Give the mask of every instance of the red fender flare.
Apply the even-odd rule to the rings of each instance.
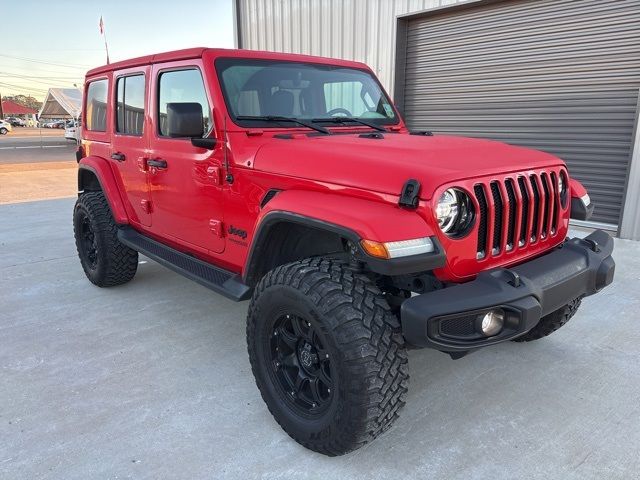
[[[571,178],[569,184],[570,182],[570,196],[573,198],[581,198],[588,193],[586,189],[579,181],[574,179],[575,178]]]
[[[392,204],[329,193],[306,191],[287,190],[279,193],[268,203],[257,218],[255,232],[263,219],[270,213],[275,211],[288,212],[334,225],[344,227],[354,232],[359,238],[381,242],[387,242],[417,238],[436,235],[434,231],[421,216],[414,211],[410,211]]]
[[[86,171],[90,171],[96,178],[109,204],[113,216],[117,224],[129,224],[129,218],[126,211],[124,202],[122,198],[109,162],[100,157],[90,156],[81,159],[79,163],[78,178],[78,191],[84,190],[84,177]]]

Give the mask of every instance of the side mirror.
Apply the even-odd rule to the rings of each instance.
[[[195,137],[202,137],[204,133],[204,121],[202,107],[199,103],[193,102],[186,102],[184,103],[167,103],[167,135],[172,138]]]

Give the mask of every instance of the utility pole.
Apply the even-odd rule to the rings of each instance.
[[[2,106],[2,96],[0,92],[0,119],[4,119],[4,114]]]

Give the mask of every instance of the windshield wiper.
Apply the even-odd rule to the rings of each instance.
[[[352,117],[327,117],[323,118],[317,118],[310,120],[315,123],[318,122],[324,122],[337,123],[342,124],[350,122],[354,123],[358,123],[362,125],[367,126],[381,132],[386,132],[387,130],[385,128],[375,124],[358,118]]]
[[[303,120],[298,119],[293,117],[277,116],[268,115],[266,116],[237,116],[236,119],[239,120],[252,120],[270,122],[288,122],[297,124],[319,132],[325,134],[330,134],[329,130],[325,128]]]

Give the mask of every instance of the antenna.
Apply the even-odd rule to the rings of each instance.
[[[228,182],[226,183],[233,184],[234,178],[230,171],[230,168],[228,158],[228,150],[229,144],[228,146],[227,127],[227,115],[225,114],[223,122],[224,149],[223,156],[223,161],[226,175],[224,179]]]

